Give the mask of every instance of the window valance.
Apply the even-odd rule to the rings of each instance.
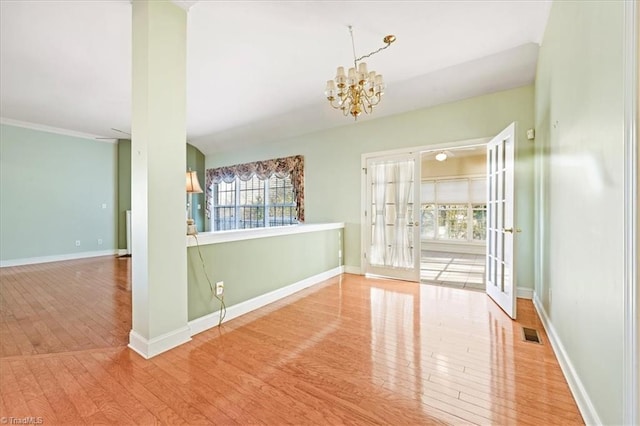
[[[304,157],[299,155],[287,157],[221,167],[206,170],[206,213],[208,218],[210,218],[213,204],[213,185],[222,182],[231,183],[237,178],[241,180],[246,181],[255,176],[263,180],[267,179],[274,175],[279,178],[285,178],[290,175],[295,196],[297,218],[299,222],[304,222]]]

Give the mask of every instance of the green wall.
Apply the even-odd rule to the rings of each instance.
[[[118,141],[118,215],[117,219],[118,223],[118,249],[126,249],[126,211],[131,209],[131,141],[122,139]]]
[[[126,249],[126,211],[131,209],[131,140],[118,140],[118,249]],[[200,184],[204,188],[205,155],[193,146],[187,143],[186,162],[186,167],[197,171]],[[204,194],[193,194],[194,209],[193,212],[198,231],[204,231],[205,218],[204,211]],[[198,210],[198,204],[202,207]],[[187,201],[185,197],[185,207]]]
[[[621,1],[602,2],[553,2],[539,57],[536,84],[535,113],[538,155],[536,164],[538,235],[536,265],[536,295],[557,334],[568,361],[573,367],[601,422],[610,425],[622,423],[623,239],[623,165],[624,157],[623,134],[623,31],[623,5]],[[594,423],[598,419],[584,419]]]
[[[225,285],[224,301],[228,307],[327,271],[340,266],[338,252],[342,246],[342,229],[331,230],[206,245],[188,248],[188,291],[189,321],[219,310],[219,303],[212,295],[204,273],[205,268],[215,290],[215,282],[224,281]],[[198,249],[204,259],[204,268],[199,256]]]
[[[117,146],[112,143],[74,137],[7,125],[0,125],[0,259],[4,261],[48,256],[71,255],[85,252],[115,250],[117,235],[116,219],[117,205],[116,185],[117,177]],[[79,247],[74,244],[77,239],[82,243]]]
[[[526,139],[526,129],[533,128],[533,85],[514,89],[379,119],[356,122],[345,118],[345,126],[237,151],[215,153],[206,157],[207,168],[298,154],[305,155],[305,215],[308,223],[327,222],[345,222],[345,266],[360,267],[361,154],[405,147],[411,147],[494,136],[514,121],[518,121],[518,138],[516,183],[517,205],[520,217],[518,226],[524,231],[518,237],[518,286],[533,288],[533,220],[532,211],[533,199],[532,162],[533,144]]]

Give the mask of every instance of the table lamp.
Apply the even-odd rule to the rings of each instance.
[[[192,213],[193,206],[192,199],[192,195],[195,193],[202,193],[203,191],[199,183],[196,171],[191,171],[190,169],[186,173],[186,191],[188,195],[188,203],[187,207],[188,211],[187,226],[187,235],[193,235],[197,234],[197,230],[195,224]]]

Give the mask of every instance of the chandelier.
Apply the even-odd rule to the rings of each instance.
[[[380,103],[384,92],[385,84],[382,75],[368,70],[366,62],[359,62],[389,47],[397,38],[393,35],[388,35],[383,38],[384,46],[364,56],[356,57],[352,25],[348,26],[351,38],[355,66],[350,68],[345,75],[344,67],[338,67],[335,79],[327,81],[325,94],[331,106],[342,111],[344,116],[351,115],[356,120],[363,112],[367,114],[372,113],[374,107]]]

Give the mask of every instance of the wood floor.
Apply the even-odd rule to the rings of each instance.
[[[366,424],[468,424],[531,425],[584,424],[530,301],[518,300],[519,322],[513,322],[481,292],[345,275],[328,281],[194,337],[191,342],[147,361],[125,347],[130,324],[129,260],[97,259],[0,269],[1,301],[0,416],[6,419],[40,418],[44,424]],[[521,325],[538,329],[542,333],[543,345],[521,341]]]

